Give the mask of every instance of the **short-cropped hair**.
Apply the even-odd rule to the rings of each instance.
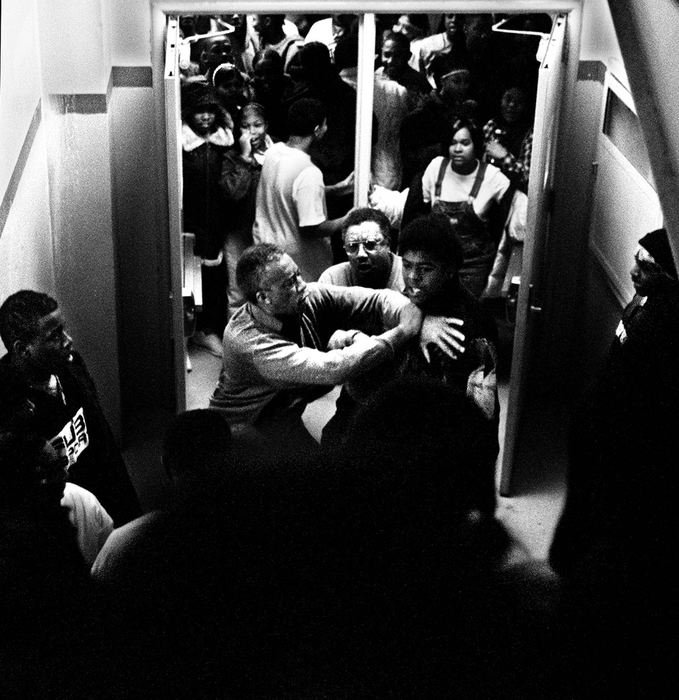
[[[256,293],[261,289],[262,279],[266,268],[270,263],[278,260],[284,255],[284,251],[276,245],[265,243],[252,246],[246,249],[239,258],[236,268],[236,282],[247,301],[256,302]]]
[[[443,265],[452,266],[459,271],[463,261],[462,247],[457,237],[453,226],[448,217],[442,214],[430,214],[417,217],[405,226],[401,231],[399,241],[399,252],[402,256],[409,251],[420,251],[426,253]]]
[[[309,136],[313,134],[316,127],[322,125],[326,118],[326,111],[323,103],[319,100],[312,98],[302,98],[292,104],[288,112],[288,130],[291,135],[300,136]]]
[[[390,241],[390,223],[388,218],[382,211],[368,207],[360,207],[350,210],[346,216],[342,225],[342,239],[344,240],[348,229],[352,226],[358,225],[367,221],[371,221],[378,224],[380,231],[388,242]]]
[[[49,295],[31,290],[20,290],[7,298],[0,308],[0,337],[8,352],[12,352],[14,343],[18,340],[29,341],[36,336],[38,329],[38,323],[41,318],[53,312],[58,306],[57,302]]]

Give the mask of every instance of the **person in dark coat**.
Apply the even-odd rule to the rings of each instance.
[[[141,509],[121,454],[100,405],[95,386],[82,358],[74,349],[56,301],[48,295],[29,290],[22,290],[8,297],[0,308],[0,336],[8,352],[0,361],[0,367],[23,392],[21,427],[33,430],[51,443],[69,462],[68,480],[92,492],[119,526],[141,514]]]
[[[201,270],[203,301],[202,309],[197,318],[197,329],[192,338],[193,343],[205,348],[214,355],[221,356],[221,337],[227,320],[226,269],[222,251],[227,232],[226,221],[228,207],[219,184],[222,166],[227,149],[234,144],[232,119],[218,101],[212,89],[200,84],[190,83],[185,86],[182,96],[182,146],[184,231],[195,234],[194,254],[203,259]]]
[[[575,413],[570,434],[568,490],[566,502],[550,552],[550,562],[568,585],[563,619],[571,635],[571,668],[575,663],[581,671],[574,678],[588,678],[587,691],[594,695],[609,694],[613,678],[625,695],[652,696],[651,684],[660,681],[676,665],[677,580],[665,570],[679,543],[676,511],[677,473],[676,464],[679,442],[679,282],[666,230],[661,228],[640,238],[631,275],[636,294],[623,313],[609,352],[594,385],[586,394]],[[669,633],[675,638],[673,644],[666,644]]]

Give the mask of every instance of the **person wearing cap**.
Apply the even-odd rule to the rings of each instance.
[[[221,356],[221,336],[226,323],[226,269],[221,251],[224,244],[226,230],[224,222],[228,211],[219,183],[222,165],[227,149],[234,144],[232,120],[218,101],[212,89],[204,85],[195,83],[186,85],[182,94],[182,146],[184,231],[195,234],[195,254],[203,259],[201,274],[203,293],[203,307],[197,318],[197,329],[190,340],[193,344],[203,347],[216,356]]]
[[[622,313],[607,357],[595,383],[578,408],[571,426],[567,499],[550,552],[550,563],[565,581],[564,617],[572,636],[571,661],[579,664],[588,683],[586,697],[601,696],[600,689],[609,687],[611,678],[622,679],[625,688],[654,679],[668,660],[667,634],[675,635],[676,579],[665,570],[677,549],[679,526],[676,503],[679,442],[679,286],[675,261],[666,230],[658,228],[640,239],[630,276],[636,293]]]

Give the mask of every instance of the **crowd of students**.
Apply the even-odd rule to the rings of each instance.
[[[573,420],[568,500],[548,562],[535,561],[495,518],[495,460],[498,452],[497,332],[465,272],[480,268],[464,245],[482,215],[474,201],[497,199],[528,174],[498,147],[489,163],[468,170],[477,130],[466,114],[450,124],[452,174],[442,153],[420,175],[401,228],[375,206],[342,212],[335,223],[346,259],[326,268],[319,281],[305,279],[287,240],[253,243],[251,226],[260,204],[259,179],[275,146],[261,104],[235,99],[220,75],[244,73],[282,51],[280,66],[304,65],[305,46],[287,40],[283,24],[258,16],[255,26],[266,48],[249,59],[246,22],[230,24],[231,49],[209,44],[195,54],[240,107],[235,117],[200,79],[186,82],[184,148],[186,173],[200,158],[216,177],[202,186],[185,180],[185,194],[195,187],[196,208],[186,207],[210,281],[225,301],[224,227],[227,221],[238,236],[232,242],[232,315],[218,343],[223,360],[218,385],[206,408],[181,413],[167,427],[159,455],[171,485],[161,508],[144,514],[100,406],[97,391],[66,329],[57,302],[45,293],[21,290],[0,305],[0,337],[8,353],[0,360],[0,693],[3,697],[345,697],[594,698],[614,694],[655,697],[671,675],[676,648],[664,636],[677,629],[674,584],[664,560],[677,543],[673,503],[678,382],[679,284],[671,248],[664,229],[641,238],[631,276],[638,294],[625,312],[598,384]],[[318,97],[301,97],[287,111],[287,148],[304,156],[292,169],[294,183],[313,163],[313,143],[321,143],[328,106]],[[319,447],[300,419],[307,404],[335,384],[344,385]],[[461,42],[460,19],[448,16],[444,35],[410,45],[425,77],[430,47]],[[308,29],[328,38],[335,57],[343,55],[341,30],[351,36],[351,17],[328,18]],[[471,177],[479,197],[452,212],[451,177]],[[205,337],[224,328],[208,304],[201,326]],[[483,194],[479,169],[510,182]],[[303,174],[301,187],[318,192],[318,173]],[[516,94],[507,95],[503,120],[511,125]],[[399,16],[394,27],[419,28],[416,16]],[[324,219],[303,224],[325,238]],[[465,18],[470,55],[469,27],[483,26],[483,18]],[[403,42],[388,33],[386,54]]]
[[[191,342],[219,356],[221,330],[243,299],[235,281],[235,264],[242,251],[252,243],[277,243],[296,260],[306,281],[315,281],[328,266],[346,259],[340,236],[342,220],[352,206],[358,49],[358,16],[227,15],[210,17],[183,17],[180,25],[189,50],[181,64],[184,168],[184,230],[196,235],[196,254],[203,259],[203,304]],[[428,15],[377,15],[376,64],[373,93],[372,176],[370,204],[390,215],[394,251],[401,226],[421,212],[444,211],[468,230],[462,274],[475,296],[498,294],[509,248],[523,239],[532,139],[532,107],[536,88],[538,35],[502,34],[491,31],[494,15],[442,15],[439,28],[428,29]],[[548,33],[551,19],[546,15],[526,15],[519,20],[524,30]],[[464,158],[459,158],[457,143],[464,141]]]

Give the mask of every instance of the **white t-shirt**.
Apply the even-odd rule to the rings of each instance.
[[[396,189],[400,187],[402,170],[400,150],[400,133],[402,121],[408,113],[408,90],[397,82],[386,77],[381,69],[377,70],[374,81],[373,109],[378,125],[378,134],[377,141],[373,150],[372,169],[375,184],[391,189]]]
[[[88,567],[92,566],[99,552],[114,529],[111,517],[91,492],[75,484],[67,481],[61,503],[68,511],[69,520],[76,527],[78,545]]]
[[[309,155],[280,141],[267,150],[256,194],[256,215],[253,230],[254,243],[272,243],[281,247],[297,264],[305,281],[316,281],[320,275],[332,262],[332,254],[329,237],[311,239],[302,237],[299,232],[300,227],[319,225],[327,219],[323,174],[312,162]]]
[[[439,197],[435,198],[435,186],[443,158],[440,156],[433,159],[427,167],[422,178],[422,186],[423,200],[427,203],[433,204],[436,199],[452,202],[466,201],[470,195],[477,173],[479,165],[469,174],[461,175],[453,171],[450,165],[446,168]],[[499,203],[510,184],[508,178],[494,165],[486,164],[486,172],[478,193],[473,202],[473,208],[479,219],[486,220],[490,208],[493,202]]]
[[[97,580],[111,583],[115,583],[119,574],[125,575],[125,556],[129,549],[133,551],[136,546],[141,546],[143,552],[143,546],[148,544],[148,534],[149,530],[153,533],[152,527],[161,515],[160,511],[152,511],[141,516],[116,529],[108,539],[96,559],[92,564],[91,575]]]

